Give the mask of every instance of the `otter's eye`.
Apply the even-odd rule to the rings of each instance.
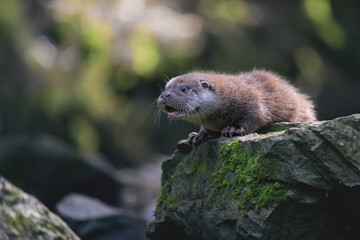
[[[180,87],[179,87],[182,92],[185,92],[186,91],[186,87],[182,86]]]

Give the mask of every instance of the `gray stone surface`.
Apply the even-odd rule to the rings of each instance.
[[[61,219],[51,212],[35,198],[25,193],[0,176],[0,239],[3,240],[69,240],[80,240]]]
[[[127,209],[123,209],[110,206],[97,199],[87,196],[79,194],[70,194],[60,201],[56,206],[56,211],[82,239],[101,240],[141,240],[145,239],[145,220]]]
[[[360,157],[360,113],[349,116],[321,122],[294,124],[273,124],[259,132],[241,137],[216,139],[206,142],[195,148],[187,148],[183,141],[179,143],[179,149],[162,167],[162,189],[157,204],[154,221],[148,225],[147,234],[148,239],[319,239],[356,239],[360,234]]]

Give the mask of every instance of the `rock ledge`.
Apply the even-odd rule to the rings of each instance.
[[[188,148],[183,143],[179,143],[179,148],[169,160],[163,163],[162,190],[159,196],[154,221],[148,225],[147,234],[148,239],[323,239],[352,239],[360,234],[360,208],[358,203],[360,199],[360,113],[328,121],[296,124],[273,124],[260,132],[242,137],[216,139],[206,142],[195,148]]]

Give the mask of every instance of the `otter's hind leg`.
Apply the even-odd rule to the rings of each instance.
[[[225,137],[242,136],[246,134],[245,128],[241,127],[238,128],[229,126],[221,130],[221,136],[224,137]]]
[[[240,114],[242,115],[241,119],[232,122],[230,121],[227,121],[231,124],[221,130],[221,136],[224,137],[242,136],[247,134],[253,131],[254,129],[254,125],[256,117],[255,110],[252,111],[245,114],[244,113]]]

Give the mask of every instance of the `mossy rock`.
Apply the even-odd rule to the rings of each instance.
[[[80,240],[72,231],[61,219],[51,212],[35,198],[25,193],[0,176],[0,239],[5,240],[54,240]]]
[[[162,188],[155,213],[155,221],[149,224],[147,232],[148,239],[325,239],[349,239],[360,234],[360,221],[360,209],[357,205],[360,199],[360,149],[359,145],[360,135],[360,114],[327,121],[297,124],[274,124],[267,127],[271,132],[254,133],[243,137],[221,138],[206,142],[195,148],[187,149],[182,144],[169,160],[163,163]]]

